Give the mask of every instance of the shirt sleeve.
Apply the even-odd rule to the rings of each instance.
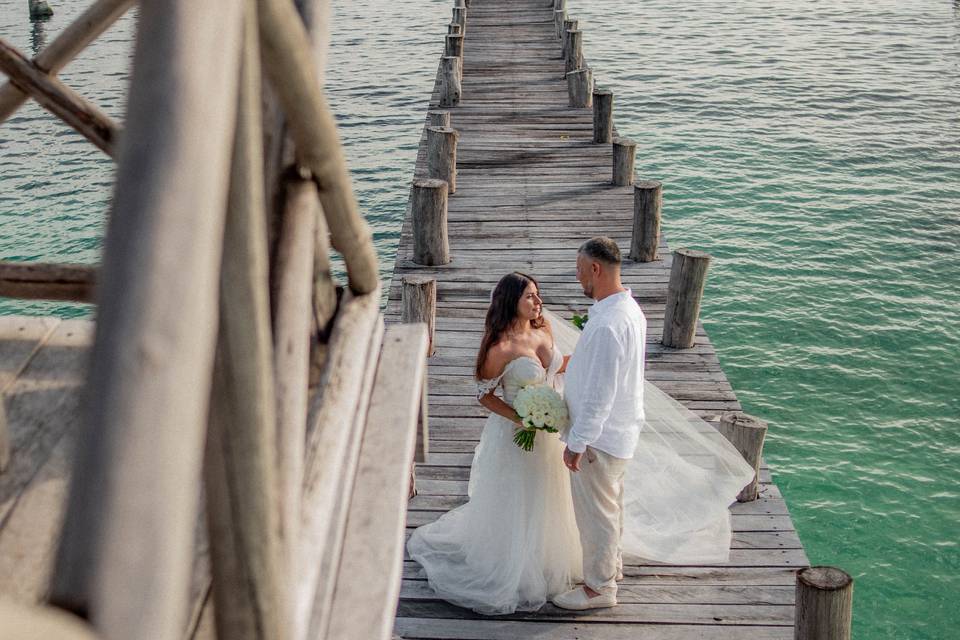
[[[587,353],[577,355],[585,357],[586,367],[582,376],[582,386],[577,394],[583,398],[578,413],[566,437],[567,446],[572,452],[581,453],[599,438],[604,423],[611,413],[619,382],[620,362],[623,352],[620,342],[610,327],[599,327],[591,337]]]

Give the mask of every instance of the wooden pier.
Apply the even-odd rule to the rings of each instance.
[[[429,108],[450,112],[450,126],[458,132],[456,190],[447,201],[449,264],[428,267],[414,262],[414,234],[409,210],[403,228],[385,317],[400,320],[403,278],[415,275],[436,279],[435,354],[429,359],[428,376],[430,430],[428,463],[416,466],[418,495],[410,501],[406,533],[464,502],[472,457],[487,411],[477,403],[472,372],[490,292],[501,275],[516,269],[538,277],[545,305],[567,318],[590,306],[574,276],[576,248],[591,235],[607,235],[618,241],[625,256],[632,243],[634,186],[614,186],[612,144],[594,142],[594,117],[591,108],[571,108],[553,2],[542,0],[473,0],[467,10],[460,102],[455,106],[440,106],[445,91],[442,65]],[[665,566],[628,558],[618,607],[579,615],[547,605],[538,612],[486,618],[436,599],[413,561],[405,561],[395,632],[406,639],[503,639],[543,637],[559,640],[591,638],[698,639],[786,639],[794,636],[795,573],[809,563],[784,501],[765,466],[760,467],[760,499],[732,507],[734,533],[729,564],[711,566]],[[655,384],[707,420],[717,421],[722,412],[742,409],[707,336],[699,324],[692,348],[674,349],[660,344],[672,256],[661,240],[658,261],[623,263],[623,279],[649,319],[647,377]],[[427,138],[423,135],[415,176],[428,177]]]
[[[0,316],[0,640],[31,637],[173,640],[299,640],[584,638],[672,640],[781,639],[796,638],[849,640],[852,585],[849,576],[832,568],[811,568],[782,497],[754,448],[732,436],[763,424],[747,419],[697,318],[708,256],[696,251],[670,253],[660,234],[661,184],[634,176],[636,143],[615,137],[613,94],[594,88],[577,20],[567,19],[564,0],[454,0],[384,314],[371,235],[353,197],[333,118],[322,92],[327,0],[259,0],[214,4],[175,0],[139,0],[136,52],[123,128],[55,77],[60,70],[134,4],[133,0],[92,0],[87,10],[31,61],[0,37],[0,123],[32,98],[119,163],[101,265],[62,265],[0,261],[0,295],[97,303],[97,321]],[[704,419],[719,422],[748,460],[757,460],[759,495],[748,486],[732,509],[734,533],[729,564],[667,567],[627,556],[618,607],[580,615],[547,606],[534,613],[485,618],[437,599],[403,550],[404,534],[464,502],[472,457],[487,412],[476,401],[472,370],[491,288],[504,273],[517,269],[537,276],[546,305],[567,318],[589,307],[574,277],[575,250],[586,237],[603,234],[615,238],[627,256],[622,274],[649,321],[647,377]],[[339,285],[331,273],[331,252],[342,257],[348,281]],[[416,460],[416,497],[406,501],[411,458]]]

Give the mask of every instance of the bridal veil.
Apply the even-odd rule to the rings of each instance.
[[[735,448],[716,428],[696,415],[651,383],[645,381],[643,390],[645,421],[641,426],[636,452],[626,471],[624,494],[624,522],[622,542],[624,553],[655,561],[672,564],[722,563],[728,561],[731,536],[731,520],[728,507],[734,502],[739,491],[753,479],[754,472]],[[555,342],[563,354],[572,354],[580,335],[579,330],[556,314],[544,309],[552,327]]]

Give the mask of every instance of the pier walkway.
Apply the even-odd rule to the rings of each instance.
[[[546,306],[568,318],[589,306],[574,276],[576,249],[585,238],[600,234],[614,237],[627,255],[632,229],[633,187],[611,186],[611,145],[594,143],[592,110],[570,108],[551,3],[540,0],[473,0],[468,10],[463,57],[462,100],[451,109],[451,126],[459,132],[456,191],[447,201],[451,263],[436,268],[414,264],[410,211],[404,222],[385,319],[400,319],[402,278],[409,275],[433,276],[437,281],[436,348],[428,369],[430,438],[428,463],[416,467],[418,494],[410,503],[406,533],[464,502],[471,461],[487,411],[477,403],[472,372],[490,292],[501,275],[516,269],[538,277]],[[664,566],[628,557],[618,607],[578,615],[547,605],[539,612],[486,618],[437,599],[412,561],[405,561],[395,632],[403,638],[497,639],[530,638],[758,639],[793,638],[796,570],[809,564],[784,501],[764,465],[760,499],[732,507],[734,532],[730,563],[716,566]],[[671,261],[669,249],[662,243],[658,262],[624,262],[623,279],[649,319],[647,376],[655,384],[707,420],[717,420],[721,412],[741,408],[707,335],[699,326],[694,348],[668,349],[660,343]],[[425,134],[415,168],[418,178],[427,175]],[[439,109],[440,75],[429,108]]]

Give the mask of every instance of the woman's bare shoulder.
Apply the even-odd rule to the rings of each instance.
[[[515,347],[508,341],[501,341],[489,348],[484,361],[481,366],[481,372],[484,379],[493,379],[499,377],[505,369],[507,364],[513,359]]]

